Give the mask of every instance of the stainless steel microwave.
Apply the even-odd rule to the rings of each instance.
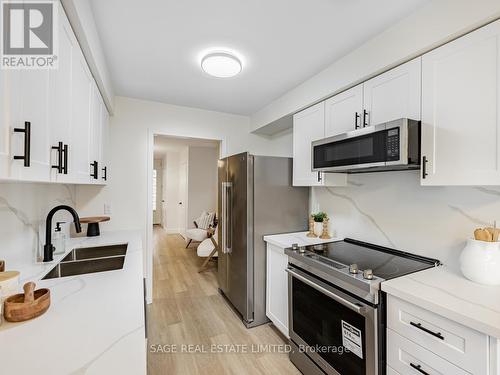
[[[402,170],[420,169],[420,149],[421,131],[420,122],[405,118],[363,128],[312,142],[312,170],[319,172],[363,173],[370,172]]]

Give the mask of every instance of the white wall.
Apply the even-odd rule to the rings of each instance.
[[[291,136],[289,132],[279,137],[270,138],[249,133],[249,121],[248,117],[227,114],[116,96],[115,105],[116,114],[110,120],[110,146],[109,178],[107,187],[83,186],[77,187],[77,202],[82,214],[94,215],[103,214],[104,203],[111,204],[112,218],[109,229],[141,229],[145,234],[147,203],[148,131],[164,135],[222,140],[221,151],[223,156],[245,151],[249,151],[258,154],[281,156],[291,156]]]
[[[323,99],[395,66],[469,31],[495,19],[500,17],[500,0],[433,0],[426,5],[384,32],[380,34],[295,88],[251,116],[252,129],[256,130]]]
[[[8,270],[17,270],[19,264],[25,265],[37,260],[37,255],[41,254],[39,251],[41,242],[44,242],[44,227],[45,219],[50,209],[61,204],[65,204],[75,207],[75,187],[70,185],[59,185],[24,183],[0,183],[0,259],[6,260]],[[59,221],[73,222],[71,216],[65,212],[59,212],[54,218],[54,222]],[[39,238],[40,228],[42,237]]]
[[[166,224],[166,230],[170,233],[178,233],[180,227],[178,211],[179,193],[179,158],[180,156],[178,152],[168,152],[166,155],[166,193],[165,197],[166,209],[166,216],[165,220]]]
[[[221,152],[223,156],[246,151],[258,154],[281,156],[291,156],[291,134],[288,133],[273,137],[265,137],[249,133],[250,125],[248,117],[234,115],[123,97],[115,97],[115,115],[110,119],[109,170],[108,183],[107,187],[77,186],[77,206],[81,215],[96,215],[103,214],[104,203],[111,206],[111,220],[108,224],[108,229],[138,229],[143,233],[143,244],[148,244],[149,235],[147,207],[151,185],[148,181],[148,170],[152,168],[153,133],[181,137],[203,138],[221,140]],[[150,257],[145,254],[146,274],[148,278],[148,300],[151,301],[152,265]]]
[[[189,147],[188,174],[188,227],[194,227],[193,221],[198,217],[202,211],[212,212],[216,212],[217,202],[217,164],[219,152],[217,148],[209,147]]]
[[[421,187],[419,171],[404,171],[353,175],[349,177],[349,187],[323,188],[311,188],[311,211],[323,210],[331,217],[331,225],[336,234],[343,237],[349,237],[439,259],[453,268],[458,269],[458,258],[467,238],[472,238],[474,229],[478,227],[491,226],[495,219],[500,224],[500,187]]]

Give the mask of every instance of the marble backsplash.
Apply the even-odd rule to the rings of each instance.
[[[474,228],[493,225],[495,219],[500,227],[500,187],[420,187],[419,173],[411,171],[350,175],[348,187],[311,187],[310,206],[312,211],[324,211],[331,217],[331,229],[337,236],[353,238],[426,256],[437,258],[451,267],[457,269],[459,256],[467,238],[472,238]]]
[[[16,264],[36,261],[40,245],[39,233],[44,224],[47,213],[55,206],[65,204],[76,207],[76,189],[73,185],[22,183],[10,183],[0,183],[0,259],[7,260],[7,269],[12,269]],[[58,212],[53,221],[72,221],[71,216],[65,212]]]

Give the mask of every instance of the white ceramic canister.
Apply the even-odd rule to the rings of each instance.
[[[500,242],[486,242],[473,239],[469,239],[460,256],[460,265],[463,275],[467,278],[478,283],[488,285],[500,285]]]

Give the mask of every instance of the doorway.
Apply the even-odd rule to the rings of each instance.
[[[184,240],[189,241],[186,232],[196,226],[195,221],[203,213],[216,212],[217,200],[217,162],[220,156],[220,141],[207,139],[185,138],[158,135],[154,135],[153,168],[151,178],[151,190],[152,224],[161,227],[167,234],[181,236]]]

